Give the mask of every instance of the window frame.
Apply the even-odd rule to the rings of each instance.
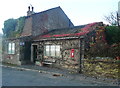
[[[49,45],[45,45],[44,48],[44,56],[53,57],[60,57],[61,55],[61,54],[60,51],[61,53],[60,48],[61,48],[60,45]],[[54,55],[52,54],[53,52],[52,51],[52,47],[54,46],[55,48],[53,50],[54,51]],[[46,47],[49,47],[49,51],[46,51]],[[56,48],[59,46],[59,50]],[[60,52],[59,53],[59,54],[56,53]],[[49,52],[49,53],[48,54],[48,52]]]
[[[9,42],[8,45],[8,54],[15,54],[15,43],[13,42]]]

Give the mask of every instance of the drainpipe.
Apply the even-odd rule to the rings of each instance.
[[[84,37],[82,35],[79,39],[79,52],[80,50],[79,54],[80,56],[79,63],[79,73],[82,73],[83,65],[84,53]]]

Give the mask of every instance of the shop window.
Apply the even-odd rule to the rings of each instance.
[[[45,56],[49,56],[50,55],[49,51],[50,53],[50,48],[47,44],[47,46],[45,46]]]
[[[46,45],[44,49],[44,55],[46,56],[59,57],[60,55],[60,45]]]
[[[8,54],[15,54],[15,43],[8,43]]]
[[[51,56],[55,56],[56,48],[55,50],[55,45],[51,45],[50,48],[50,54]]]

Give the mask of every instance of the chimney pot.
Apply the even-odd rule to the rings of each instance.
[[[30,11],[30,6],[28,6],[28,11]]]
[[[34,7],[32,7],[32,12],[34,9]]]

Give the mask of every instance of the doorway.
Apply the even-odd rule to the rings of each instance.
[[[32,52],[31,60],[34,64],[37,59],[37,45],[32,45],[32,50],[31,54]]]

